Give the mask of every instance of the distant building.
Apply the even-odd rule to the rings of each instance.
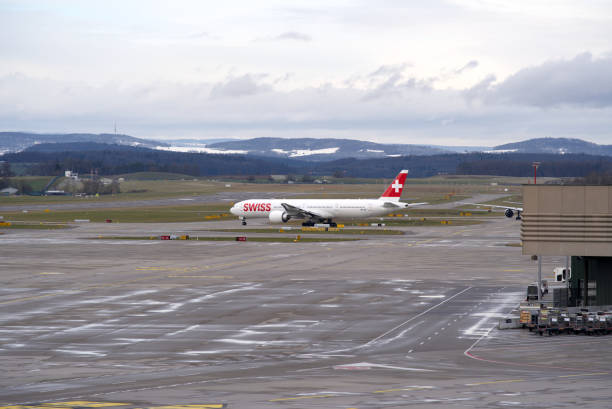
[[[65,172],[65,176],[66,178],[70,178],[74,180],[79,180],[78,173],[70,170],[66,170]]]
[[[105,185],[109,185],[113,183],[113,180],[109,178],[101,178],[100,181]]]
[[[1,190],[0,191],[0,195],[4,196],[8,196],[15,195],[18,191],[18,189],[12,187],[8,187]]]
[[[279,182],[283,182],[287,180],[287,175],[270,175],[270,178],[274,181]]]
[[[63,190],[47,190],[45,193],[45,195],[66,195],[67,193]]]

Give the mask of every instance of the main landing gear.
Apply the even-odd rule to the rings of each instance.
[[[319,223],[329,224],[329,227],[337,227],[337,223],[331,221],[333,220],[330,219],[326,219],[328,220],[320,220]],[[302,223],[303,228],[304,227],[311,227],[315,226],[315,222],[313,220],[309,220]]]

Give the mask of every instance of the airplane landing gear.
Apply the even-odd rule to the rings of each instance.
[[[329,224],[330,227],[337,227],[337,223],[331,221],[331,219],[326,219],[328,220],[321,220],[318,222],[322,223]],[[311,220],[304,222],[302,224],[303,227],[311,227],[315,226],[315,222]]]
[[[245,217],[242,216],[240,217],[241,223],[244,226],[248,225],[247,224],[247,222]]]

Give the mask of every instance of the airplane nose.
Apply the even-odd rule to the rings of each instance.
[[[230,213],[232,213],[234,215],[238,215],[238,209],[237,204],[234,204],[230,209]]]

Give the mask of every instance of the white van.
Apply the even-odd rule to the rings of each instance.
[[[555,281],[558,282],[565,282],[571,278],[571,268],[566,269],[565,267],[557,267],[552,271],[554,271]]]

